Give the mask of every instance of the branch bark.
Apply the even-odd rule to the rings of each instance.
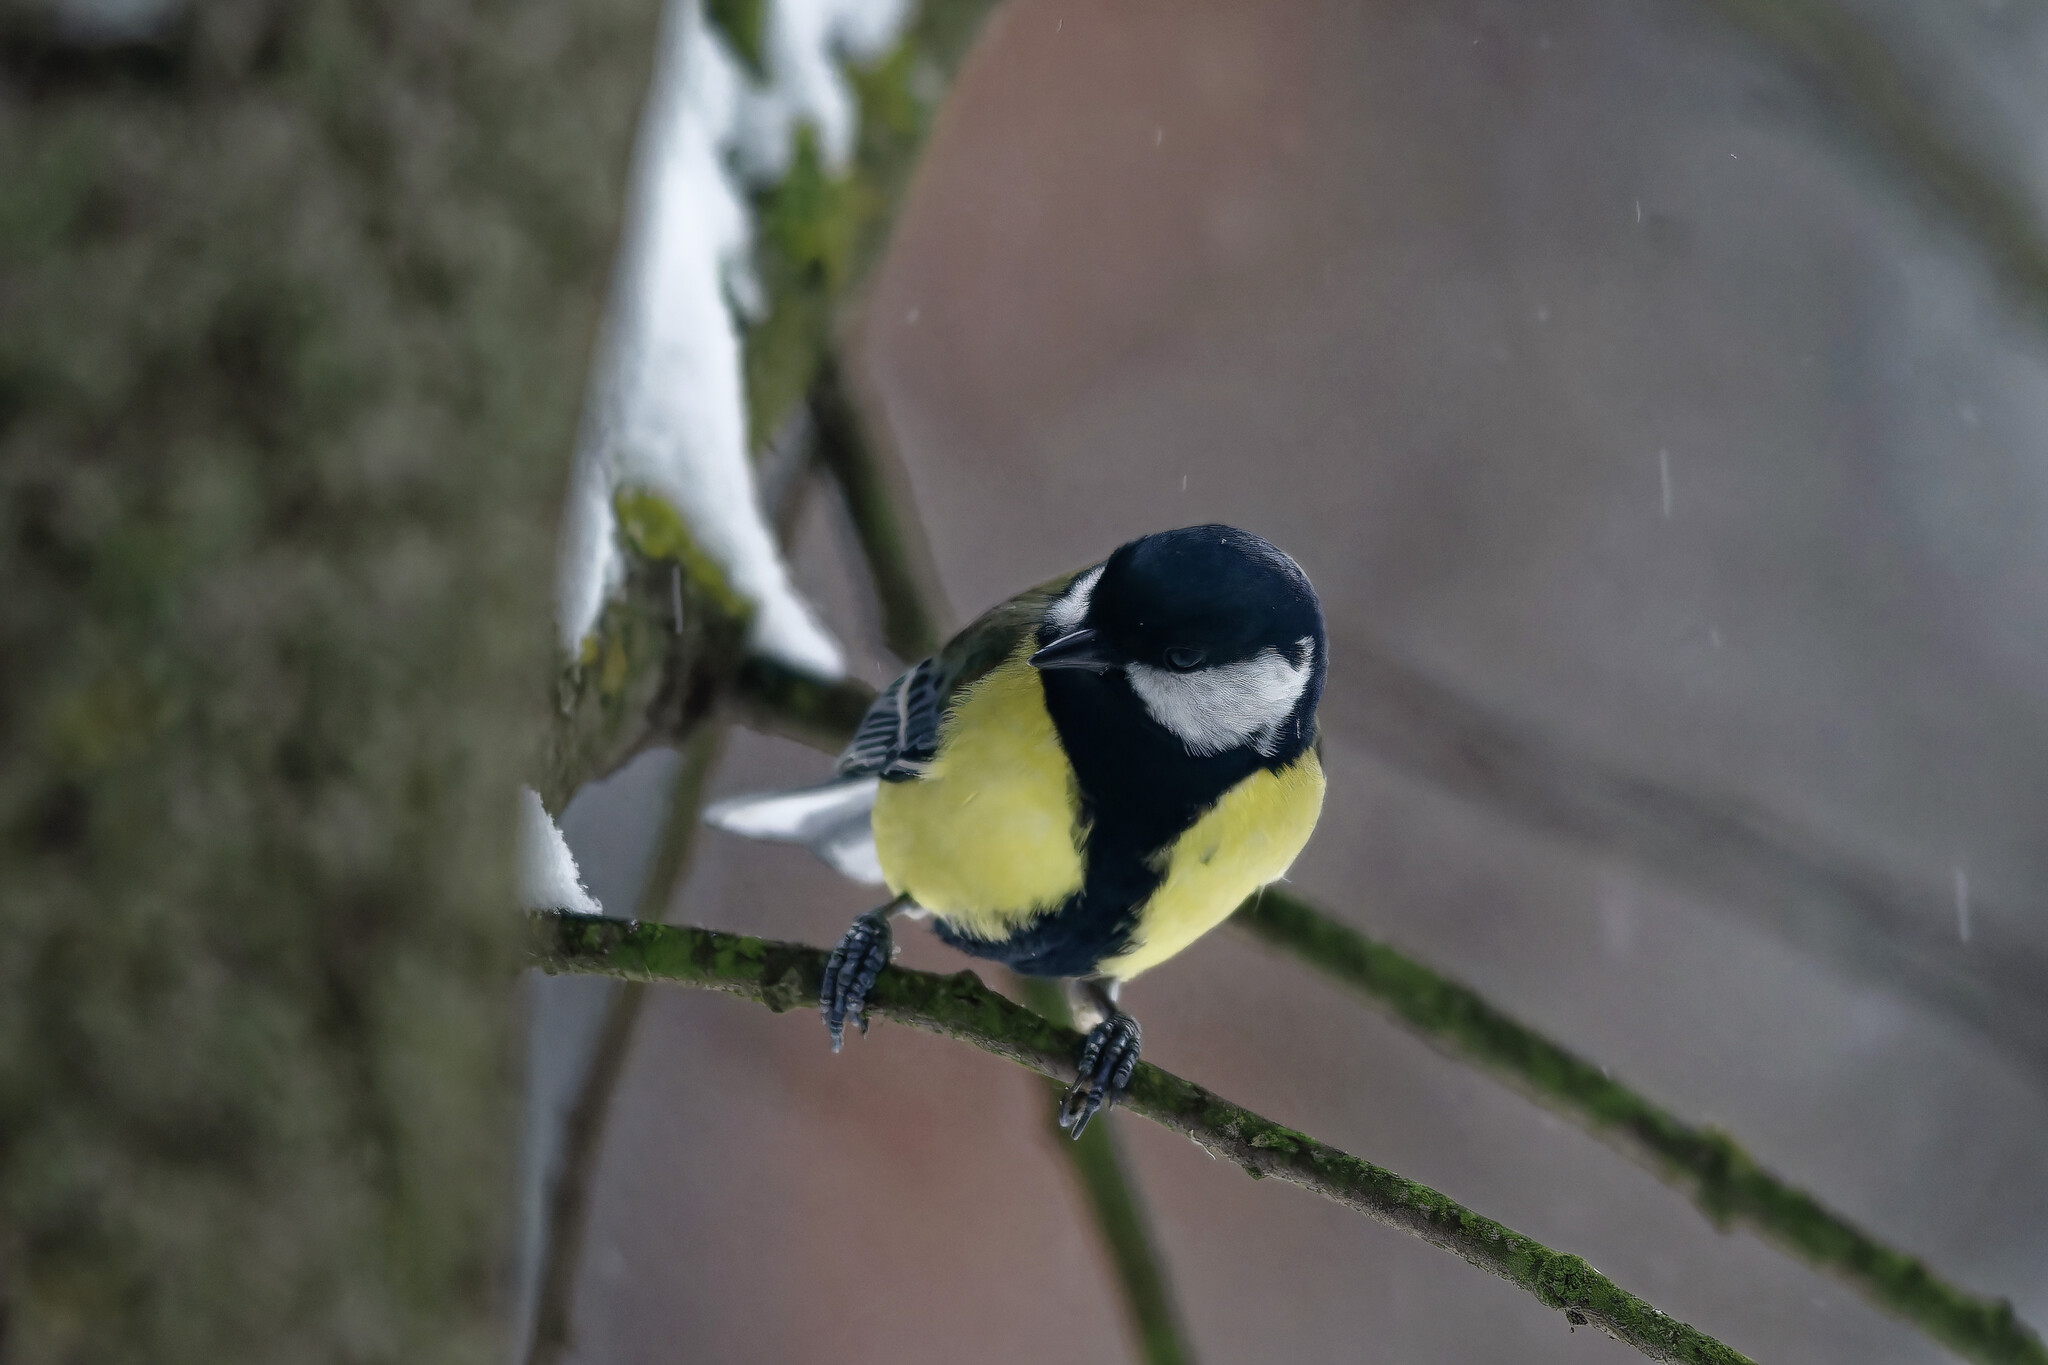
[[[905,489],[903,470],[876,430],[865,420],[839,357],[829,354],[821,363],[809,402],[818,458],[836,481],[858,539],[879,605],[884,643],[903,662],[912,663],[940,649],[945,635],[937,574],[921,525]]]
[[[659,8],[652,0],[513,0],[485,5],[239,0],[109,6],[0,0],[0,882],[0,1208],[0,1354],[10,1361],[415,1361],[502,1365],[515,1071],[507,1063],[522,930],[504,914],[515,877],[513,788],[530,771],[550,656],[548,564]],[[91,33],[93,15],[152,28],[123,41]]]
[[[1518,1287],[1576,1324],[1594,1324],[1654,1360],[1699,1365],[1747,1365],[1749,1358],[1619,1287],[1577,1256],[1559,1252],[1465,1208],[1441,1193],[1257,1115],[1151,1064],[1140,1062],[1123,1106],[1231,1161],[1254,1178],[1279,1178],[1410,1234]],[[546,971],[596,973],[644,982],[665,981],[742,996],[780,1012],[813,1007],[828,954],[815,948],[710,931],[544,912],[534,916],[533,964]],[[963,1041],[1057,1081],[1071,1083],[1081,1038],[986,988],[971,971],[946,976],[891,967],[882,972],[869,998],[875,1016]]]
[[[1092,1122],[1077,1140],[1057,1124],[1057,1106],[1065,1091],[1058,1082],[1048,1082],[1052,1103],[1046,1114],[1047,1136],[1069,1161],[1098,1226],[1119,1281],[1145,1365],[1189,1365],[1194,1358],[1163,1261],[1158,1254],[1149,1222],[1127,1168],[1114,1122]],[[1042,978],[1014,977],[1025,1006],[1062,1028],[1071,1025],[1068,1008],[1056,984]]]
[[[1924,1262],[1886,1245],[1803,1191],[1776,1178],[1724,1132],[1690,1126],[1585,1060],[1494,1008],[1481,995],[1388,946],[1327,917],[1295,897],[1270,887],[1239,910],[1233,923],[1351,988],[1444,1051],[1480,1067],[1634,1158],[1689,1197],[1718,1227],[1746,1224],[1784,1251],[1837,1276],[1872,1302],[1971,1360],[1987,1365],[2048,1365],[2048,1350],[2007,1301],[1982,1299],[1939,1277]]]
[[[1349,928],[1294,896],[1269,888],[1240,909],[1233,921],[1253,936],[1282,949],[1384,1008],[1396,1019],[1442,1050],[1477,1065],[1640,1161],[1660,1178],[1684,1192],[1719,1227],[1745,1223],[1781,1249],[1839,1277],[1874,1304],[1980,1365],[2048,1365],[2048,1350],[2007,1301],[1977,1297],[1939,1276],[1918,1259],[1888,1246],[1797,1187],[1763,1169],[1727,1134],[1689,1125],[1592,1064],[1492,1006],[1482,996],[1395,949]],[[742,670],[740,696],[750,723],[831,750],[842,744],[873,693],[857,681],[823,683],[751,662]]]
[[[558,815],[579,787],[616,771],[639,752],[663,744],[682,748],[717,707],[744,663],[743,643],[752,608],[734,592],[670,505],[654,494],[628,489],[615,499],[625,564],[624,583],[606,604],[596,628],[557,676],[554,711],[543,768],[534,783],[548,809]]]
[[[573,1300],[587,1242],[589,1198],[613,1101],[645,1001],[646,983],[630,981],[619,984],[609,999],[589,1063],[565,1124],[559,1168],[551,1194],[527,1365],[551,1365],[567,1356],[573,1343]],[[638,900],[638,914],[645,919],[660,919],[686,874],[700,824],[704,793],[724,740],[723,726],[700,726],[685,749],[671,789],[670,807]]]

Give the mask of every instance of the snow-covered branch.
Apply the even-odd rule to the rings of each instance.
[[[765,78],[756,80],[708,19],[699,0],[676,0],[669,10],[640,134],[627,220],[599,350],[595,359],[564,520],[557,580],[559,643],[574,658],[624,577],[613,501],[622,488],[637,487],[668,500],[736,591],[754,607],[748,640],[755,651],[826,677],[842,671],[841,652],[793,587],[758,499],[751,460],[740,326],[768,306],[755,270],[755,229],[749,194],[789,174],[800,128],[812,129],[828,174],[843,174],[852,156],[858,111],[840,63],[874,59],[894,41],[906,13],[902,0],[782,0],[766,7]]]

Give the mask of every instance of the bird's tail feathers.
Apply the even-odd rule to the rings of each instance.
[[[834,779],[814,787],[730,798],[710,805],[702,815],[707,825],[751,839],[802,844],[849,880],[874,885],[884,884],[870,819],[880,783],[876,777]]]

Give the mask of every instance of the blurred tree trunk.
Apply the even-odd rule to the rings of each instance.
[[[523,930],[510,911],[512,802],[548,692],[554,516],[618,218],[633,115],[647,81],[655,1],[221,0],[177,14],[155,35],[84,42],[50,10],[17,2],[0,10],[0,869],[0,1276],[7,1361],[477,1361],[498,1359],[511,1124],[513,982]]]

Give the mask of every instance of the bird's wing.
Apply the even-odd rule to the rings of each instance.
[[[1041,624],[1050,605],[1078,576],[1078,571],[1043,583],[990,609],[958,633],[948,644],[895,679],[875,700],[837,764],[841,776],[878,777],[886,781],[904,781],[920,776],[937,753],[942,719],[959,693],[1010,657]]]
[[[940,656],[931,656],[914,666],[885,688],[868,710],[851,742],[839,757],[838,770],[843,776],[876,777],[897,782],[918,776],[936,753],[941,711],[938,687]]]

